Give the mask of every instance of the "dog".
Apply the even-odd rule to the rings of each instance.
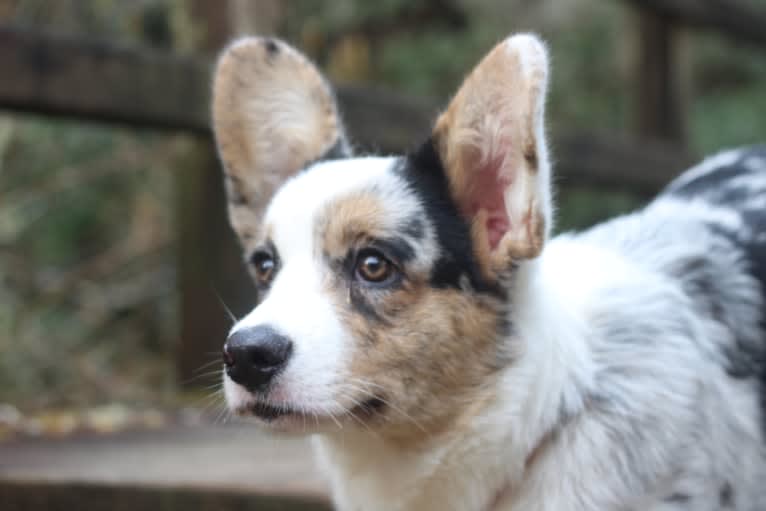
[[[554,213],[544,115],[549,66],[546,46],[536,35],[518,34],[499,43],[468,76],[419,148],[404,156],[354,156],[329,84],[307,58],[283,41],[254,37],[234,41],[220,56],[214,76],[212,113],[215,137],[224,169],[230,221],[241,243],[261,301],[233,327],[223,349],[224,393],[229,409],[275,431],[311,434],[338,510],[675,511],[766,510],[766,308],[766,147],[733,150],[716,155],[678,177],[644,209],[579,232],[551,237]]]

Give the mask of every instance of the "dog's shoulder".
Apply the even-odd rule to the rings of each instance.
[[[677,334],[690,340],[678,348],[698,353],[697,359],[681,362],[688,354],[677,353],[663,363],[677,371],[700,371],[699,364],[722,367],[726,378],[748,383],[760,390],[762,409],[766,407],[766,146],[728,151],[707,159],[679,176],[643,210],[608,221],[580,234],[568,236],[568,243],[593,247],[592,254],[606,253],[621,261],[621,270],[607,279],[594,274],[608,272],[609,265],[592,263],[594,279],[615,284],[605,288],[594,297],[601,337],[611,360],[646,349],[648,344],[665,349],[670,335]],[[653,358],[662,354],[654,350]]]

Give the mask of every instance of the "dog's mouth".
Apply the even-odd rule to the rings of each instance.
[[[349,409],[335,413],[329,412],[319,412],[287,405],[274,405],[263,402],[256,402],[248,406],[243,412],[256,417],[266,422],[272,422],[282,419],[297,419],[309,423],[313,421],[319,422],[328,419],[336,421],[347,416],[357,421],[368,420],[382,413],[387,405],[383,398],[373,397]]]

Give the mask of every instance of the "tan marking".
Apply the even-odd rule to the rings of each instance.
[[[327,270],[323,291],[333,303],[343,328],[350,332],[353,342],[348,355],[351,360],[347,374],[339,374],[340,385],[348,381],[352,390],[340,393],[349,408],[373,395],[381,397],[390,403],[383,417],[369,419],[365,426],[401,446],[414,445],[425,436],[431,436],[460,427],[466,413],[472,413],[475,397],[486,382],[507,360],[498,342],[499,326],[505,310],[495,299],[456,289],[437,289],[430,286],[428,271],[404,267],[405,277],[400,286],[389,289],[369,289],[355,284],[354,292],[373,309],[375,318],[358,311],[351,295],[349,277]],[[334,257],[343,257],[351,248],[374,238],[392,236],[397,227],[389,224],[389,215],[382,199],[371,192],[361,191],[350,194],[331,203],[320,213],[315,235],[322,251]],[[359,389],[365,385],[361,381],[370,383],[367,395]]]
[[[353,382],[366,381],[371,383],[368,389],[390,403],[383,418],[368,425],[382,436],[403,447],[416,445],[426,437],[432,437],[467,425],[467,415],[473,415],[476,396],[483,396],[483,388],[506,362],[498,338],[498,326],[503,312],[499,304],[490,299],[453,289],[437,289],[429,286],[426,274],[409,279],[400,290],[361,292],[382,321],[371,319],[356,311],[347,300],[348,291],[340,281],[328,283],[328,288],[345,328],[349,329],[354,340],[349,374],[341,376]]]
[[[317,233],[321,238],[317,241],[324,251],[334,257],[341,257],[356,243],[365,239],[384,237],[391,234],[392,229],[386,221],[389,215],[381,198],[373,193],[363,191],[350,194],[330,203],[319,215]]]
[[[510,216],[510,231],[494,251],[490,249],[486,235],[482,234],[484,222],[480,211],[472,221],[473,240],[477,256],[485,274],[492,274],[498,266],[505,267],[514,259],[525,259],[539,255],[545,240],[547,222],[541,209],[534,205],[538,199],[539,185],[540,146],[544,144],[544,140],[537,140],[536,131],[541,120],[547,73],[547,58],[542,45],[523,38],[511,38],[496,46],[477,66],[466,79],[447,109],[437,120],[433,134],[446,167],[452,193],[459,205],[465,205],[470,202],[476,175],[482,168],[495,165],[500,168],[499,176],[509,182],[510,197],[514,198],[514,204],[505,204]]]
[[[243,243],[251,236],[269,199],[277,187],[311,161],[319,157],[343,136],[334,100],[328,85],[311,62],[284,42],[254,37],[239,40],[224,51],[217,64],[213,86],[213,125],[219,151],[228,176],[227,191],[230,199],[229,210],[231,223]]]

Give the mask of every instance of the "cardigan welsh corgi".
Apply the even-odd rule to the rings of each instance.
[[[436,120],[429,138],[407,156],[354,156],[331,87],[307,58],[282,41],[266,38],[243,38],[225,49],[216,68],[213,92],[214,131],[224,168],[230,217],[262,301],[233,327],[223,350],[225,396],[230,409],[276,431],[312,434],[338,510],[675,511],[766,510],[766,388],[766,147],[725,151],[681,175],[645,209],[581,232],[551,237],[554,213],[544,113],[549,67],[546,47],[535,35],[520,34],[502,41],[477,65]]]

